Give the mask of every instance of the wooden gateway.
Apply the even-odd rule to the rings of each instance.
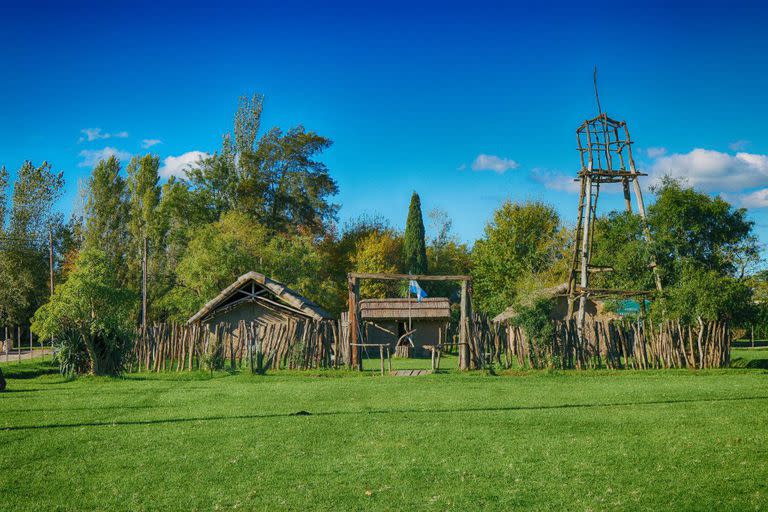
[[[256,272],[248,272],[240,277],[204,306],[188,320],[188,324],[200,323],[211,327],[218,324],[227,324],[235,329],[241,321],[263,324],[287,323],[292,320],[304,319],[319,320],[332,319],[331,315],[316,304],[281,283]]]
[[[426,357],[431,355],[431,351],[425,346],[436,346],[446,342],[445,337],[450,319],[450,304],[448,298],[425,298],[420,301],[413,298],[386,298],[382,299],[364,299],[359,302],[360,316],[368,344],[387,344],[395,348],[395,355],[402,357]]]

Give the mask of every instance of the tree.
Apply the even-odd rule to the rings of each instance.
[[[159,264],[158,256],[162,254],[160,248],[162,241],[161,225],[157,213],[160,201],[159,170],[159,157],[149,154],[142,157],[137,156],[132,158],[127,167],[128,209],[129,213],[128,232],[130,239],[130,246],[127,252],[127,260],[129,271],[130,287],[137,290],[140,286],[141,272],[141,264],[144,237],[148,240],[149,249],[153,254],[151,267],[155,267]]]
[[[681,261],[691,261],[701,268],[742,277],[748,261],[756,259],[758,253],[757,244],[753,232],[753,223],[746,218],[747,209],[736,209],[720,197],[712,197],[684,186],[681,182],[667,178],[655,190],[656,202],[648,208],[648,222],[653,238],[655,255],[668,284],[672,284],[681,271]]]
[[[514,203],[506,200],[494,213],[493,220],[487,224],[483,237],[476,242],[472,252],[473,264],[472,272],[474,289],[474,300],[479,309],[491,314],[497,314],[514,302],[520,286],[535,281],[539,287],[557,284],[566,278],[568,236],[561,224],[559,216],[552,206],[539,202]]]
[[[79,253],[75,267],[66,282],[57,288],[50,302],[38,309],[32,320],[32,331],[43,339],[55,339],[59,344],[59,362],[64,373],[92,373],[98,375],[114,375],[122,372],[126,356],[130,353],[132,336],[134,328],[132,311],[136,304],[136,295],[120,285],[110,257],[103,250],[87,248]]]
[[[650,264],[655,257],[661,275],[664,291],[654,298],[652,310],[660,318],[675,318],[687,323],[697,324],[699,319],[744,322],[757,310],[750,305],[751,296],[750,288],[743,278],[748,265],[757,258],[758,250],[752,224],[746,217],[746,210],[734,208],[720,197],[711,197],[670,179],[665,179],[656,190],[656,202],[648,207],[647,225],[653,242],[649,244],[644,236],[642,219],[638,215],[614,212],[598,220],[595,232],[594,263],[611,265],[614,271],[597,274],[594,285],[599,287],[650,290],[654,288]]]
[[[109,260],[112,268],[117,275],[118,282],[124,287],[128,282],[128,268],[126,264],[126,258],[129,246],[128,217],[129,208],[128,201],[128,190],[126,182],[120,175],[120,162],[114,155],[105,160],[101,160],[94,168],[88,183],[88,190],[85,209],[85,224],[84,243],[85,247],[102,250]]]
[[[64,182],[62,173],[56,173],[46,161],[39,167],[26,160],[21,167],[13,186],[7,230],[1,229],[5,222],[5,191],[8,185],[8,175],[4,168],[0,172],[0,198],[2,202],[0,222],[0,296],[0,323],[11,324],[26,323],[35,311],[48,297],[49,270],[48,265],[48,244],[49,230],[56,232],[61,226],[61,217],[53,208],[61,194]]]
[[[426,251],[425,232],[422,215],[420,199],[417,193],[413,192],[410,202],[404,237],[403,245],[404,267],[407,273],[414,274],[428,274],[428,263]]]
[[[355,252],[351,259],[353,269],[357,272],[398,273],[402,271],[403,238],[392,229],[380,231],[374,231],[359,240],[356,245]],[[362,280],[360,287],[361,295],[366,298],[383,298],[401,295],[398,283],[391,281],[384,281]]]
[[[363,215],[345,223],[338,232],[335,226],[328,230],[318,244],[325,270],[318,278],[327,281],[333,288],[332,295],[324,300],[323,304],[332,313],[336,314],[348,309],[348,298],[347,275],[354,267],[353,260],[359,242],[373,233],[380,234],[391,229],[386,220],[379,216],[371,216]]]
[[[332,288],[328,282],[317,277],[322,276],[324,263],[312,237],[293,234],[275,234],[243,213],[229,212],[218,221],[200,228],[189,242],[188,249],[177,267],[177,284],[164,299],[164,306],[175,319],[184,320],[241,275],[249,271],[256,271],[282,282],[310,298],[318,299],[332,294]]]
[[[427,248],[428,267],[433,274],[440,275],[462,275],[470,273],[472,266],[471,252],[466,244],[461,243],[452,231],[452,221],[446,212],[436,209],[429,212],[431,235]],[[458,300],[460,288],[458,283],[445,281],[447,282],[432,282],[426,284],[430,295],[446,297]]]
[[[226,212],[232,210],[244,212],[275,233],[302,229],[313,234],[321,234],[335,217],[338,207],[329,201],[338,191],[337,183],[331,177],[326,166],[316,157],[333,144],[331,140],[306,129],[301,125],[284,132],[277,128],[270,129],[257,141],[256,137],[261,125],[263,98],[258,94],[251,99],[241,98],[235,118],[235,140],[225,134],[221,150],[200,162],[199,166],[188,171],[188,177],[193,188],[211,208],[217,218]]]

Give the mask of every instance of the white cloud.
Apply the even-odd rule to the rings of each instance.
[[[105,160],[112,156],[114,156],[120,160],[125,161],[131,158],[131,153],[111,147],[107,147],[97,150],[83,150],[78,154],[84,159],[77,165],[80,167],[93,167],[101,160]]]
[[[646,152],[649,158],[657,158],[663,156],[667,153],[667,149],[664,147],[650,147],[646,149]]]
[[[456,169],[460,171],[464,171],[466,168],[467,167],[466,164],[462,164]]]
[[[768,188],[764,188],[745,194],[727,195],[723,198],[730,202],[737,203],[741,206],[748,208],[763,208],[768,207]]]
[[[188,169],[196,167],[199,160],[210,156],[206,153],[201,151],[192,151],[176,156],[171,156],[167,157],[163,160],[163,164],[159,170],[160,175],[167,178],[171,176],[184,176]]]
[[[532,179],[541,184],[547,189],[570,193],[580,193],[580,185],[579,181],[574,181],[576,175],[566,175],[561,173],[540,168],[533,168],[530,174]]]
[[[676,178],[685,180],[687,184],[705,191],[738,191],[753,188],[768,186],[768,155],[755,154],[740,152],[733,155],[712,150],[698,148],[684,154],[673,154],[659,158],[651,165],[650,172],[652,182],[658,182],[662,176],[667,175]]]
[[[476,157],[471,166],[473,171],[483,171],[487,170],[502,174],[508,170],[518,168],[519,164],[513,160],[499,157],[494,155],[481,154]]]
[[[742,151],[746,149],[749,145],[751,141],[742,139],[729,143],[728,147],[733,151]]]
[[[125,131],[114,133],[110,133],[102,132],[102,128],[86,128],[81,130],[82,135],[78,142],[81,143],[85,141],[91,142],[96,140],[114,138],[126,138],[130,135]]]
[[[146,149],[156,145],[162,143],[162,140],[158,139],[143,139],[142,142],[142,148]]]

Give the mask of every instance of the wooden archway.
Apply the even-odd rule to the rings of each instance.
[[[353,368],[361,369],[361,360],[359,356],[358,349],[360,326],[359,308],[360,294],[360,281],[364,279],[387,281],[454,281],[459,282],[461,286],[459,340],[459,368],[465,370],[470,368],[468,340],[469,334],[469,319],[471,315],[471,277],[466,275],[422,275],[383,273],[361,273],[353,272],[348,274],[349,309],[348,328],[350,343],[351,363]]]

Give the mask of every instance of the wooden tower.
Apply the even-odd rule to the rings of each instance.
[[[632,142],[626,122],[614,120],[604,113],[600,113],[597,117],[584,121],[576,130],[581,169],[578,174],[580,185],[580,193],[574,250],[568,284],[569,304],[569,314],[573,315],[576,300],[578,297],[578,326],[580,334],[584,324],[588,296],[633,296],[648,293],[641,291],[596,289],[590,288],[590,276],[592,272],[610,271],[612,267],[596,267],[591,265],[593,234],[600,188],[604,184],[620,184],[623,188],[626,210],[632,213],[631,191],[634,192],[637,210],[643,220],[645,239],[650,241],[650,233],[645,224],[646,215],[639,178],[646,175],[637,171],[632,153]],[[661,283],[655,262],[651,262],[651,267],[654,274],[656,288],[661,291]]]

